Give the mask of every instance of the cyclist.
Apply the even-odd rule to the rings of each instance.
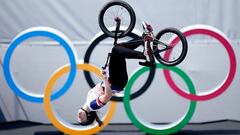
[[[108,103],[111,98],[113,94],[118,93],[122,91],[126,85],[128,81],[128,77],[126,65],[126,59],[142,59],[147,61],[138,63],[141,65],[152,67],[156,65],[155,64],[153,54],[149,44],[147,44],[146,40],[151,40],[151,37],[147,35],[143,34],[143,37],[145,42],[144,46],[144,50],[145,51],[141,52],[135,50],[133,50],[142,44],[127,45],[117,44],[112,48],[112,52],[110,56],[109,69],[109,78],[106,72],[106,69],[102,69],[102,74],[104,78],[102,82],[98,84],[94,87],[88,92],[87,99],[85,103],[78,112],[78,120],[81,126],[82,125],[87,125],[92,124],[95,120],[97,121],[99,126],[103,124],[96,113],[97,109],[98,110]],[[152,30],[150,24],[148,29]]]

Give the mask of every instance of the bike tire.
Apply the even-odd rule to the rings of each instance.
[[[156,59],[162,64],[166,66],[175,66],[179,64],[185,59],[188,49],[188,44],[186,38],[183,34],[182,32],[175,28],[167,28],[162,30],[156,35],[156,39],[157,39],[162,42],[164,41],[161,41],[161,37],[162,37],[168,33],[175,34],[173,35],[178,36],[174,38],[175,42],[179,42],[180,41],[181,46],[182,44],[182,48],[180,54],[175,60],[171,61],[167,60],[168,58],[165,56],[166,54],[163,56],[158,53],[154,53]],[[155,45],[153,45],[153,48],[154,52],[158,52],[158,47]],[[176,45],[173,45],[173,49],[174,48]],[[169,45],[171,44],[169,43],[165,43]],[[172,51],[172,49],[170,50],[171,51]],[[171,53],[171,52],[167,52],[170,53]],[[173,40],[172,41],[173,43]]]
[[[102,31],[110,37],[115,37],[115,29],[113,30],[109,30],[104,21],[104,15],[105,15],[107,10],[111,7],[116,6],[120,6],[126,9],[130,16],[130,22],[129,26],[125,26],[127,27],[125,31],[124,29],[120,34],[117,34],[117,38],[121,38],[127,35],[132,31],[135,26],[136,22],[136,18],[135,13],[133,9],[128,3],[121,0],[114,0],[112,1],[111,1],[105,4],[101,10],[100,11],[98,19],[99,25]],[[118,16],[120,19],[121,17],[120,15],[120,17]],[[113,20],[114,22],[114,17]]]

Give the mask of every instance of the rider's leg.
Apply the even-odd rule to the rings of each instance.
[[[143,53],[138,51],[133,50],[128,48],[126,48],[123,46],[117,45],[113,47],[112,52],[109,63],[109,79],[111,83],[117,86],[121,89],[122,89],[126,86],[128,79],[128,77],[126,65],[126,58],[131,59],[145,59],[145,57]]]
[[[145,47],[146,45],[144,53],[142,52],[141,52],[134,50],[126,48],[122,46],[115,46],[112,50],[112,55],[118,55],[125,58],[130,59],[142,59],[147,61],[143,62],[139,62],[139,64],[144,66],[153,67],[155,66],[155,63],[151,48],[150,49],[150,44],[147,44],[147,42],[145,42]]]
[[[144,52],[137,51],[132,49],[126,48],[123,46],[117,45],[113,47],[109,63],[109,79],[111,83],[121,88],[122,89],[126,86],[128,79],[128,77],[126,65],[126,59],[139,59],[146,60],[146,56],[142,53]],[[152,67],[151,63],[142,63],[146,66],[148,66]]]
[[[123,44],[122,43],[116,44],[122,46],[129,49],[135,49],[141,45],[145,44],[144,43],[143,39],[141,38],[143,37],[139,37],[135,38]],[[129,43],[135,40],[135,41],[138,40],[142,42],[134,43]]]
[[[123,46],[117,46],[119,45],[115,46],[114,46],[112,50],[112,55],[116,55],[129,59],[146,59],[145,55],[142,53],[142,52],[127,48]]]
[[[144,49],[143,52],[146,61],[144,62],[139,62],[140,65],[153,67],[155,64],[155,62],[152,50],[150,43],[152,39],[150,39],[151,37],[147,35],[143,35],[143,37],[139,37],[129,41],[130,42],[134,40],[142,39],[142,41],[138,43],[128,44],[127,43],[121,44],[121,43],[116,45],[118,46],[122,46],[125,48],[113,48],[119,53],[125,57],[127,58],[131,58],[131,56],[138,56],[133,58],[139,59],[143,59],[138,57],[139,54],[138,53],[137,55],[135,51],[129,51],[126,49],[132,49],[132,50],[137,48],[138,47],[143,44]],[[126,50],[129,55],[127,55],[124,53],[121,52],[125,52]]]

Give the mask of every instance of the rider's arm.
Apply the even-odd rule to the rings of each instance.
[[[105,85],[105,89],[104,94],[99,97],[99,100],[105,104],[111,99],[112,95],[112,90],[111,90],[107,75],[106,76],[106,71],[103,70],[102,72],[104,80],[103,78],[103,81]]]

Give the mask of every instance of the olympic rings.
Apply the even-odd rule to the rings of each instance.
[[[192,94],[186,93],[186,92],[178,87],[172,79],[170,74],[168,70],[164,70],[164,74],[167,81],[171,87],[176,93],[185,98],[190,100],[199,101],[203,101],[212,99],[218,96],[224,92],[230,85],[232,81],[234,78],[236,70],[236,58],[232,47],[227,37],[223,33],[216,29],[216,28],[204,25],[194,25],[183,29],[183,34],[187,37],[193,35],[199,34],[203,34],[211,36],[215,38],[220,42],[221,42],[227,51],[229,57],[230,63],[230,70],[226,78],[222,84],[213,90],[209,90],[208,94],[196,94],[198,95]],[[170,59],[169,58],[171,51],[169,51],[165,54],[165,58],[168,59]],[[178,42],[178,39],[176,38],[171,41],[175,43]]]
[[[109,37],[105,34],[101,33],[97,34],[97,36],[91,41],[89,46],[87,50],[85,55],[84,60],[85,63],[89,63],[90,59],[90,57],[94,49],[100,42]],[[150,86],[155,74],[155,68],[151,68],[151,69],[148,76],[147,80],[143,86],[138,90],[131,95],[131,99],[134,99],[144,93],[148,88]],[[85,77],[90,87],[94,87],[96,85],[91,77],[89,72],[84,72]],[[123,102],[122,101],[122,97],[114,96],[110,99],[113,101]],[[137,33],[138,32],[133,32],[128,35],[128,36],[132,38],[136,38],[139,37]]]
[[[86,129],[78,129],[78,128],[71,125],[66,124],[62,121],[59,121],[62,119],[55,117],[59,115],[54,114],[54,111],[51,106],[50,99],[51,91],[55,83],[61,76],[65,74],[70,70],[70,66],[69,65],[61,67],[57,72],[55,72],[50,78],[46,86],[44,96],[44,106],[47,116],[55,127],[61,131],[67,134],[75,135],[84,134],[94,134],[98,132],[108,125],[109,122],[113,116],[114,112],[116,108],[116,102],[110,101],[110,106],[106,115],[104,118],[103,123],[105,124],[101,127],[97,127],[99,126],[95,124],[96,125],[92,128]],[[102,78],[102,76],[100,70],[97,68],[88,64],[77,64],[77,69],[80,70],[84,70],[95,73],[97,75],[101,78]]]
[[[125,95],[123,99],[126,112],[127,113],[129,118],[133,123],[133,124],[141,130],[147,133],[152,134],[171,134],[176,132],[183,128],[189,121],[193,115],[194,112],[196,107],[196,101],[191,101],[190,104],[189,109],[185,116],[180,119],[180,120],[167,126],[168,127],[165,126],[158,129],[150,126],[144,125],[134,114],[131,108],[130,103],[130,95],[133,84],[140,76],[142,74],[149,70],[149,68],[147,67],[143,67],[141,68],[133,74],[128,83],[125,90],[124,95]],[[169,67],[158,64],[157,63],[156,68],[163,69],[171,70],[181,76],[186,83],[191,94],[195,94],[195,89],[193,84],[189,77],[183,72],[183,71],[176,67]]]
[[[142,67],[131,76],[124,92],[125,97],[114,97],[110,102],[110,106],[103,121],[105,126],[99,128],[96,124],[91,128],[81,128],[68,124],[62,119],[59,116],[54,110],[51,105],[51,101],[56,99],[63,95],[69,88],[74,80],[77,70],[82,70],[92,72],[101,78],[102,76],[98,68],[89,64],[77,63],[77,55],[70,40],[60,32],[54,29],[46,27],[36,27],[25,30],[13,39],[5,55],[3,64],[4,76],[10,88],[14,93],[22,98],[31,102],[42,103],[43,101],[45,111],[47,116],[55,127],[66,134],[94,134],[105,128],[113,116],[116,108],[116,101],[124,101],[124,106],[128,116],[135,126],[146,133],[155,134],[168,134],[175,133],[186,125],[192,117],[196,107],[196,101],[205,101],[216,97],[223,93],[230,85],[236,73],[236,58],[233,50],[226,36],[221,32],[215,28],[203,25],[193,25],[195,26],[188,27],[182,30],[186,37],[197,34],[205,34],[213,37],[222,43],[227,51],[230,61],[230,70],[227,77],[219,88],[210,91],[215,91],[206,95],[196,94],[194,86],[189,77],[181,70],[175,67],[167,67],[159,64],[155,67],[163,70],[166,80],[172,89],[181,96],[190,100],[190,105],[186,114],[178,121],[167,126],[157,128],[148,125],[144,125],[134,114],[130,105],[130,100],[139,96],[145,92],[152,82],[155,74],[155,69],[151,69],[147,67]],[[55,72],[50,78],[46,85],[44,95],[38,95],[28,92],[17,85],[13,79],[10,70],[10,62],[12,54],[18,45],[28,39],[37,36],[42,36],[50,38],[60,43],[64,48],[68,55],[71,64],[62,67]],[[133,94],[130,94],[134,81],[144,73],[150,70],[150,72],[146,82],[143,87]],[[190,94],[187,93],[180,89],[173,81],[170,75],[170,70],[181,76],[189,88]],[[84,62],[89,62],[91,54],[96,45],[108,36],[102,33],[92,41],[88,49],[84,58]],[[52,88],[57,80],[63,75],[67,73],[68,71],[69,73],[68,79],[61,89],[60,89],[55,93],[51,95]],[[92,87],[95,85],[89,73],[85,72],[84,74],[88,83]],[[139,35],[135,33],[131,33],[129,36],[133,38]],[[171,52],[167,52],[164,57],[169,58]],[[177,38],[173,38],[172,42],[178,42]]]
[[[47,27],[34,27],[24,31],[15,37],[14,39],[7,50],[6,54],[4,58],[3,66],[4,74],[6,81],[8,85],[15,94],[24,99],[31,102],[42,103],[43,101],[43,95],[39,95],[28,92],[24,89],[17,85],[14,81],[11,74],[10,67],[10,63],[11,57],[15,49],[19,44],[28,39],[34,37],[41,36],[50,38],[57,41],[63,46],[67,53],[70,61],[71,67],[71,69],[68,78],[66,82],[60,90],[53,94],[51,99],[54,100],[58,98],[64,94],[68,89],[71,85],[75,77],[76,71],[76,62],[77,56],[74,48],[73,47],[72,42],[62,33],[61,32],[51,28]]]

